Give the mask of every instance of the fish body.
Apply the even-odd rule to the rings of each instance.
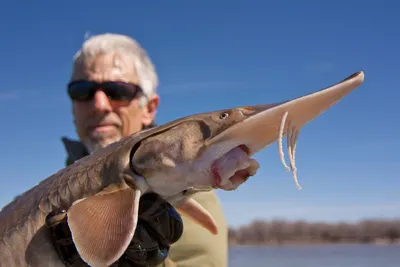
[[[148,192],[156,192],[176,207],[180,213],[191,218],[215,234],[218,230],[210,214],[189,196],[197,192],[217,189],[234,190],[257,172],[259,165],[251,156],[276,141],[279,141],[279,152],[283,160],[282,137],[288,136],[289,166],[284,163],[285,167],[292,172],[297,183],[295,160],[295,145],[300,128],[315,118],[361,84],[364,79],[364,72],[358,72],[336,84],[309,95],[281,103],[239,107],[190,115],[157,127],[140,132],[124,138],[77,161],[52,175],[16,198],[0,211],[0,266],[56,266],[63,266],[56,253],[45,225],[45,216],[57,207],[67,211],[68,222],[74,242],[82,259],[92,266],[109,266],[119,258],[127,247],[135,231],[140,196]]]
[[[56,208],[68,210],[76,200],[83,199],[101,192],[106,185],[115,184],[123,184],[129,175],[128,161],[129,157],[129,145],[136,140],[133,136],[95,152],[91,155],[83,158],[57,172],[24,193],[18,196],[1,210],[0,215],[0,266],[63,266],[50,242],[49,231],[44,225],[46,215]]]

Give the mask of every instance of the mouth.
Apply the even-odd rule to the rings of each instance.
[[[115,124],[111,123],[101,123],[103,124],[99,124],[91,126],[88,127],[88,131],[92,133],[96,133],[100,134],[104,133],[108,133],[116,130],[119,127]]]
[[[98,132],[105,132],[115,129],[115,125],[98,125],[100,126],[93,127],[92,130]]]
[[[256,173],[259,166],[258,162],[250,157],[250,152],[249,148],[245,145],[239,145],[211,164],[211,171],[213,182],[213,189],[222,189],[228,191],[234,190],[241,184],[247,181],[249,177],[254,176]]]

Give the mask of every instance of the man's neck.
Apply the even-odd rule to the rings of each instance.
[[[90,154],[91,154],[86,146],[81,142],[80,141],[71,139],[67,137],[62,137],[62,141],[67,152],[67,165],[68,165],[81,158]],[[142,130],[146,130],[154,127],[157,126],[154,122],[149,125],[145,126],[144,125]]]

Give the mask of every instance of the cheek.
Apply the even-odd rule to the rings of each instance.
[[[76,125],[79,127],[83,126],[84,122],[85,122],[87,117],[88,117],[88,109],[84,107],[81,103],[73,103],[72,108],[72,110]]]
[[[83,107],[83,105],[79,103],[73,103],[72,108],[72,112],[73,114],[75,127],[78,135],[81,140],[85,140],[86,138],[86,124],[88,116],[88,109]]]
[[[124,136],[132,134],[141,130],[142,126],[142,112],[140,108],[131,106],[121,109],[119,109],[119,115],[123,123],[123,127],[122,131]]]

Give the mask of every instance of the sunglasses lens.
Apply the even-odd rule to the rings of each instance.
[[[91,99],[94,95],[95,89],[99,89],[103,91],[110,99],[114,100],[125,101],[129,101],[133,99],[137,94],[141,88],[133,84],[120,82],[108,82],[98,85],[95,83],[88,81],[80,81],[78,82],[74,82],[68,85],[68,93],[71,99],[79,101],[86,101]]]
[[[79,101],[85,101],[90,99],[93,95],[94,89],[94,85],[92,82],[84,81],[78,81],[80,82],[75,82],[71,83],[68,87],[68,93],[71,99]]]
[[[133,99],[137,94],[139,91],[139,87],[135,86],[136,85],[126,83],[118,82],[109,82],[103,84],[102,89],[109,98],[113,100],[124,100],[129,101]]]

